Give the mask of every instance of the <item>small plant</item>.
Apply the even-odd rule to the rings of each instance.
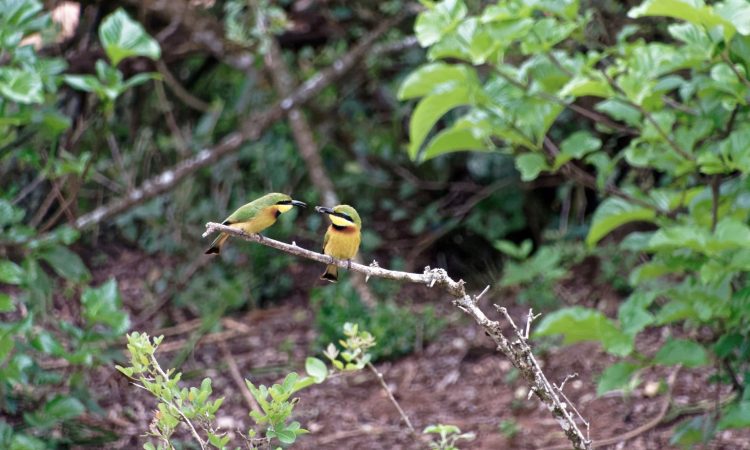
[[[412,352],[419,343],[431,340],[438,334],[446,322],[437,316],[432,308],[426,308],[418,313],[389,301],[379,302],[374,309],[369,310],[361,302],[352,286],[347,283],[340,283],[334,286],[314,290],[311,296],[315,311],[316,328],[319,334],[317,342],[321,348],[329,342],[338,340],[343,325],[348,322],[358,323],[360,328],[368,330],[379,344],[369,350],[374,361],[384,358],[391,358]]]
[[[346,322],[342,328],[347,340],[339,340],[339,344],[345,350],[339,351],[333,343],[329,343],[324,354],[331,362],[335,368],[341,371],[359,371],[370,363],[372,356],[367,350],[375,346],[376,342],[373,336],[367,331],[359,331],[358,325]]]
[[[115,366],[118,370],[136,382],[138,386],[149,392],[159,400],[148,434],[158,439],[158,444],[145,443],[144,450],[170,450],[174,448],[169,439],[180,423],[186,425],[203,450],[207,444],[220,449],[228,443],[230,437],[219,434],[213,427],[212,423],[223,399],[209,400],[212,391],[210,378],[204,378],[199,388],[194,387],[188,388],[180,387],[182,374],[171,369],[164,371],[160,366],[155,356],[156,349],[163,340],[163,336],[151,339],[146,333],[133,332],[127,336],[128,342],[127,347],[130,354],[130,367]],[[198,430],[202,430],[205,441]]]
[[[293,444],[299,435],[308,433],[298,421],[288,422],[299,399],[291,398],[293,394],[313,384],[323,383],[328,376],[328,371],[324,363],[316,358],[309,357],[306,361],[306,370],[309,376],[300,378],[298,374],[294,372],[287,375],[281,384],[275,384],[269,388],[264,385],[255,386],[251,381],[245,380],[248,388],[260,407],[262,411],[251,411],[250,415],[258,426],[265,428],[265,440],[270,444],[276,439],[283,444]],[[256,430],[250,430],[248,434],[252,442],[258,442]]]
[[[511,419],[505,419],[500,422],[498,427],[500,433],[508,439],[512,439],[517,435],[520,430],[518,424],[515,420]]]
[[[199,387],[180,387],[182,374],[171,369],[164,372],[155,357],[155,353],[164,336],[151,339],[146,333],[133,332],[127,336],[131,365],[127,367],[117,366],[117,369],[160,400],[148,433],[159,442],[155,445],[150,442],[144,445],[145,450],[171,450],[175,448],[170,439],[180,423],[184,424],[202,449],[213,447],[220,449],[226,448],[230,438],[219,431],[215,425],[215,416],[223,401],[223,397],[212,401],[209,397],[212,393],[211,378],[205,378]],[[316,358],[307,358],[306,363],[307,376],[301,377],[295,372],[289,373],[281,384],[275,384],[270,387],[263,385],[257,386],[248,380],[244,380],[260,409],[250,412],[250,416],[261,430],[249,429],[246,438],[251,448],[268,448],[277,441],[284,445],[294,444],[298,436],[307,432],[298,421],[289,422],[298,399],[291,397],[297,392],[313,384],[322,383],[328,376],[328,370],[323,362]]]
[[[521,287],[518,297],[521,302],[540,308],[548,308],[557,303],[554,285],[565,276],[567,272],[563,260],[563,254],[558,248],[545,246],[540,248],[535,254],[530,256],[532,248],[532,241],[527,239],[519,245],[505,240],[496,241],[495,247],[500,251],[511,257],[506,263],[503,275],[500,281],[500,287]]]
[[[462,440],[471,441],[475,439],[475,434],[471,432],[467,433],[461,433],[461,430],[457,426],[451,425],[438,424],[428,426],[423,430],[423,434],[434,434],[439,435],[429,443],[429,448],[437,450],[460,450],[456,445],[457,441]],[[434,440],[438,438],[439,436],[439,440]]]

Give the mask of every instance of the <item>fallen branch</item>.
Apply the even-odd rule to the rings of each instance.
[[[466,293],[464,280],[454,281],[444,269],[426,267],[422,274],[389,270],[380,267],[375,264],[368,266],[348,261],[334,259],[329,256],[308,250],[293,244],[285,243],[255,234],[247,234],[240,230],[216,223],[208,222],[203,237],[215,232],[222,232],[254,242],[297,256],[328,264],[332,264],[364,274],[367,278],[375,277],[421,284],[431,287],[438,287],[453,297],[453,304],[476,321],[497,346],[497,349],[510,359],[534,394],[542,401],[555,418],[575,449],[591,450],[591,442],[583,434],[568,409],[568,405],[561,400],[553,384],[549,382],[536,361],[525,337],[512,321],[505,308],[497,307],[505,317],[514,334],[510,340],[503,334],[500,322],[490,320],[478,306],[477,296]]]
[[[75,228],[80,229],[88,228],[172,189],[190,175],[201,169],[210,165],[222,157],[238,150],[243,143],[258,139],[265,130],[285,115],[287,111],[309,101],[323,89],[338,79],[354,67],[358,61],[368,54],[375,43],[393,25],[387,20],[366,36],[347,53],[337,60],[329,67],[319,72],[303,83],[292,92],[262,112],[254,114],[245,120],[238,130],[226,135],[217,146],[200,150],[197,154],[180,162],[159,174],[144,181],[142,185],[131,191],[124,197],[118,198],[79,217],[75,222]]]

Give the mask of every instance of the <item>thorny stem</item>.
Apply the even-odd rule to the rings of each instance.
[[[388,397],[391,402],[396,408],[412,434],[414,435],[417,440],[419,440],[419,436],[416,432],[410,420],[398,402],[393,395],[390,389],[386,383],[385,383],[383,375],[378,371],[372,363],[368,362],[366,365],[371,372],[375,375]]]
[[[463,280],[454,281],[444,269],[426,267],[423,274],[389,270],[373,265],[368,266],[343,260],[333,260],[334,265],[370,276],[425,285],[438,287],[453,297],[453,305],[474,319],[497,346],[497,349],[510,359],[534,394],[541,400],[553,415],[575,450],[591,450],[591,442],[580,430],[575,420],[568,410],[568,406],[560,400],[555,389],[547,379],[533,356],[531,348],[504,308],[499,308],[516,336],[511,342],[504,334],[500,323],[489,319],[478,306],[477,296],[468,294]],[[240,230],[209,221],[206,225],[205,237],[214,232],[221,232],[279,250],[289,254],[327,264],[332,263],[329,256],[269,238],[260,239],[259,235],[246,233]]]

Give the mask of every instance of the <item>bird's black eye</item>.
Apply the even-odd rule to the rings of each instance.
[[[353,223],[354,222],[352,218],[348,215],[343,213],[339,213],[338,215],[343,218]]]

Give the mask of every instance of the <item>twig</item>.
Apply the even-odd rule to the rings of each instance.
[[[240,391],[248,407],[253,411],[258,413],[262,413],[260,406],[252,395],[248,390],[246,383],[243,380],[236,362],[228,347],[224,341],[220,341],[219,346],[229,369],[230,376]]]
[[[372,363],[368,362],[367,365],[368,369],[375,375],[388,397],[391,402],[398,411],[401,417],[406,424],[410,431],[418,442],[420,437],[417,433],[412,425],[410,420],[398,402],[393,395],[390,389],[386,383],[385,383],[383,375],[376,369]]]
[[[497,346],[497,349],[508,357],[537,397],[542,401],[558,422],[575,449],[590,450],[590,441],[585,437],[535,360],[531,348],[504,308],[497,307],[512,327],[516,338],[512,342],[505,336],[499,322],[490,320],[478,306],[476,297],[466,293],[464,280],[454,281],[444,269],[426,267],[423,274],[389,270],[341,260],[336,260],[326,255],[255,234],[248,234],[240,230],[209,221],[206,226],[205,237],[214,232],[222,232],[294,255],[327,264],[331,264],[370,276],[437,287],[453,297],[453,304],[476,321]]]
[[[246,141],[255,140],[269,127],[278,120],[291,108],[308,102],[322,90],[353,68],[360,59],[366,56],[377,40],[389,29],[387,23],[380,26],[367,35],[348,52],[327,68],[322,70],[300,85],[289,95],[281,99],[264,111],[250,116],[239,126],[239,130],[226,135],[216,146],[203,149],[193,156],[185,159],[159,174],[143,182],[143,184],[123,197],[115,199],[78,218],[74,226],[79,229],[88,228],[172,189],[190,175],[201,169],[210,165],[221,158],[238,150]],[[173,2],[162,2],[169,4]]]
[[[170,400],[169,404],[178,412],[178,414],[182,417],[186,424],[189,428],[194,437],[198,442],[202,450],[205,450],[206,448],[205,444],[191,422],[180,408],[173,405]],[[152,362],[154,366],[159,373],[164,379],[166,383],[169,379],[168,375],[163,371],[155,357],[152,354]]]
[[[669,390],[662,403],[658,413],[653,419],[635,429],[614,437],[600,440],[595,440],[592,444],[591,448],[599,448],[623,442],[634,438],[654,428],[660,424],[665,417],[671,404],[672,396],[672,390],[677,376],[682,366],[676,366],[667,379],[667,383]],[[570,448],[567,444],[561,444],[545,448],[541,450],[566,450]]]

